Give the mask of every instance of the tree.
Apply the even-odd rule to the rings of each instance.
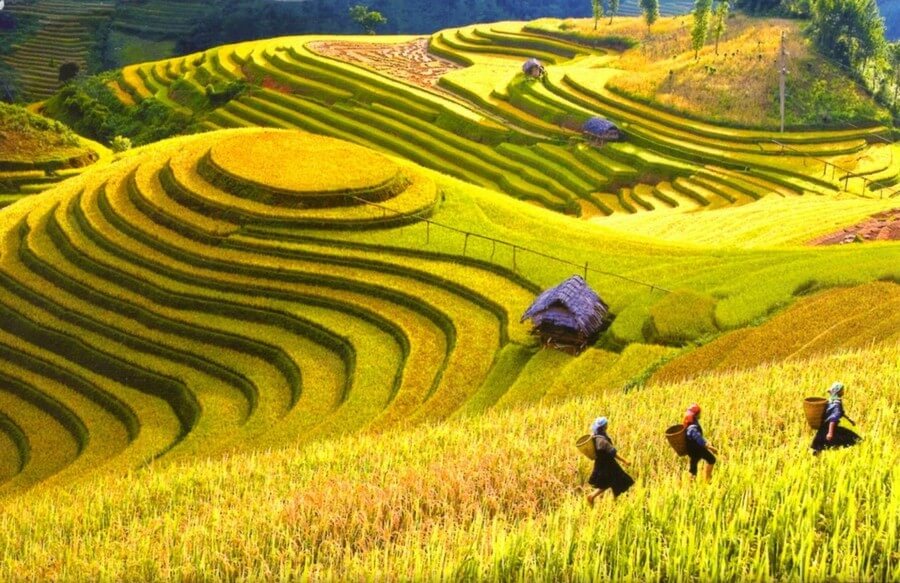
[[[749,13],[754,14],[768,13],[769,14],[774,13],[780,10],[783,4],[782,0],[737,0],[737,7]]]
[[[374,35],[378,26],[387,24],[387,20],[379,11],[370,10],[366,5],[358,4],[350,8],[349,12],[352,20],[360,26],[367,34]]]
[[[653,23],[657,21],[660,15],[659,8],[659,0],[640,0],[640,4],[645,20],[648,25],[648,32]]]
[[[132,142],[130,138],[120,135],[116,135],[110,143],[110,147],[113,152],[118,153],[124,152],[130,150],[132,147]]]
[[[604,14],[602,0],[592,0],[592,6],[594,22],[594,30],[597,30],[599,20]]]
[[[715,53],[718,57],[719,40],[726,30],[728,14],[730,7],[730,0],[718,0],[718,3],[715,9],[714,35],[715,39]]]
[[[182,54],[198,52],[216,46],[263,38],[310,33],[350,33],[356,31],[356,25],[348,18],[346,4],[337,8],[338,3],[331,0],[305,0],[301,2],[262,2],[258,0],[230,0],[226,2],[207,2],[205,12],[192,22],[189,32],[177,33],[176,52]]]
[[[11,103],[15,101],[17,94],[16,82],[11,72],[0,69],[0,101],[8,102]]]
[[[80,72],[80,68],[78,64],[74,62],[68,62],[63,64],[59,67],[58,78],[59,82],[64,83],[64,84],[76,78]]]
[[[619,0],[610,0],[610,24],[612,24],[613,18],[617,15],[619,7]]]
[[[699,51],[706,41],[709,30],[709,23],[712,4],[712,0],[695,0],[694,11],[694,23],[691,34],[692,42],[692,47],[695,51],[695,60],[699,58]]]
[[[857,68],[867,63],[869,59],[880,56],[886,48],[884,29],[884,23],[875,0],[816,0],[812,7],[811,35],[818,48],[825,54],[852,68]]]

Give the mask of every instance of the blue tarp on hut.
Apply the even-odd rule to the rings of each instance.
[[[541,76],[544,72],[544,68],[541,62],[538,59],[532,58],[526,61],[522,66],[522,70],[525,74],[530,76],[537,77]]]
[[[618,134],[619,131],[616,125],[604,118],[600,117],[592,117],[585,122],[582,129],[585,133],[596,136],[604,136],[611,132]]]
[[[575,275],[553,288],[547,290],[540,294],[529,309],[522,315],[521,322],[531,318],[534,325],[533,333],[541,336],[545,344],[572,346],[583,349],[587,342],[596,335],[603,325],[604,319],[608,313],[608,307],[590,287],[581,276]]]

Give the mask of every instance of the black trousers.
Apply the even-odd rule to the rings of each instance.
[[[701,459],[705,461],[710,465],[714,465],[716,461],[716,458],[708,448],[704,446],[694,445],[689,444],[688,449],[688,453],[690,461],[689,473],[696,477],[698,469],[698,464]]]
[[[819,452],[825,449],[829,449],[853,446],[862,439],[858,434],[848,428],[838,425],[835,429],[832,441],[828,442],[826,438],[828,430],[828,423],[823,423],[814,438],[811,447],[815,452]]]

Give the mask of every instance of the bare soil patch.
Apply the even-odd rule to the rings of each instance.
[[[830,245],[872,241],[900,241],[900,208],[879,213],[860,223],[837,232],[826,235],[812,241],[810,245]]]
[[[444,74],[463,67],[455,63],[432,54],[428,50],[428,38],[421,38],[409,42],[393,44],[359,42],[321,41],[310,43],[306,47],[318,54],[368,68],[382,74],[431,90],[436,89],[438,81]]]

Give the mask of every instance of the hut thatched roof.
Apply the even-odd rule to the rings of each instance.
[[[598,135],[602,135],[611,130],[618,130],[617,126],[607,119],[600,117],[592,117],[585,122],[582,128],[583,131],[590,134]]]
[[[542,63],[538,59],[534,58],[530,58],[523,64],[522,69],[528,75],[532,69],[536,68],[543,68]]]
[[[592,335],[601,328],[604,318],[608,312],[608,307],[590,287],[581,276],[574,275],[557,286],[544,291],[524,314],[521,321],[531,318],[536,328],[545,323],[558,327],[571,329],[582,333],[587,337]]]

